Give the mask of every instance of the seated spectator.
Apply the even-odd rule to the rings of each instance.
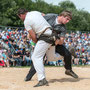
[[[26,61],[26,65],[28,66],[32,64],[31,63],[30,52],[27,48],[26,51],[26,52],[24,56],[24,61]]]
[[[6,67],[9,67],[9,62],[7,54],[7,50],[3,50],[3,52],[2,57]]]
[[[58,60],[57,63],[58,66],[62,66],[64,64],[63,60]]]
[[[24,57],[25,53],[23,48],[19,48],[18,52],[20,56],[21,64],[23,66],[25,66],[26,62],[25,64]]]
[[[8,50],[8,58],[10,66],[15,66],[15,61],[12,57],[12,54],[10,50]]]
[[[74,63],[75,65],[79,65],[79,57],[76,56],[74,59]]]
[[[5,64],[3,60],[2,53],[0,53],[0,66],[3,66],[4,68]]]
[[[3,56],[2,58],[3,51],[1,43],[0,44],[0,66],[5,66],[5,64],[3,60]]]
[[[85,65],[86,63],[85,53],[82,53],[82,56],[80,58],[82,61],[82,65]]]
[[[21,66],[22,64],[22,59],[20,57],[20,52],[19,54],[18,49],[12,56],[12,57],[16,62],[16,66]]]
[[[79,61],[80,55],[79,49],[77,50],[76,50],[74,58],[74,65],[79,65]]]
[[[4,53],[3,52],[2,46],[0,42],[0,54]]]
[[[86,57],[86,63],[87,65],[90,64],[90,52],[87,52]]]
[[[74,62],[75,56],[72,56],[72,63],[74,66]]]
[[[4,67],[5,65],[4,61],[0,59],[0,66]]]

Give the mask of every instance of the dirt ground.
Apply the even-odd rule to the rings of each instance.
[[[73,71],[74,71],[79,75],[79,79],[75,79],[69,76],[65,75],[65,69],[62,67],[45,67],[46,72],[46,76],[49,83],[49,86],[43,86],[34,88],[36,87],[32,87],[36,84],[37,84],[37,77],[36,73],[35,75],[31,81],[25,82],[24,79],[26,75],[28,72],[29,68],[0,68],[0,90],[90,90],[90,67],[73,67]]]

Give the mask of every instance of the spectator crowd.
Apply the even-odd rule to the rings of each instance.
[[[17,66],[30,66],[32,62],[31,60],[31,56],[33,52],[34,46],[35,48],[35,43],[33,43],[31,39],[28,37],[26,36],[28,36],[28,32],[25,30],[21,30],[17,29],[13,30],[10,28],[6,29],[8,30],[0,30],[0,66],[6,67]],[[78,32],[74,32],[66,33],[65,43],[64,43],[67,48],[68,49],[69,49],[72,55],[72,64],[75,65],[89,65],[90,63],[90,33],[88,32],[82,32],[76,31]],[[47,61],[47,59],[45,56],[45,62],[44,60],[45,65],[49,65],[62,66],[64,64],[63,60],[53,61]]]

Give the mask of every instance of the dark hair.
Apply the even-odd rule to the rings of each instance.
[[[17,15],[24,14],[29,11],[23,8],[20,8],[19,10],[18,8]]]
[[[62,12],[58,15],[61,16],[67,17],[66,16],[70,17],[70,19],[72,19],[72,15],[71,11],[66,10]]]

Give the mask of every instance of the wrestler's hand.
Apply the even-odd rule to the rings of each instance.
[[[60,39],[58,39],[55,41],[55,45],[58,45],[60,43]]]
[[[28,38],[30,41],[31,38],[28,32],[27,36],[27,40]]]
[[[55,45],[59,45],[57,44],[62,45],[64,42],[64,37],[60,37],[60,39],[58,39],[55,41]]]

